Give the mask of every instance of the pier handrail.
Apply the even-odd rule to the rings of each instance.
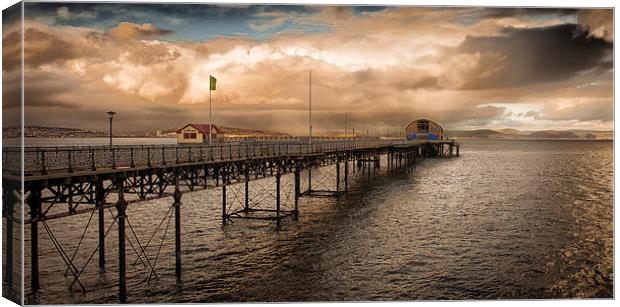
[[[3,147],[3,168],[5,173],[17,175],[21,173],[21,153],[24,153],[24,175],[43,175],[51,173],[71,173],[77,171],[93,171],[106,169],[165,166],[198,162],[238,160],[256,158],[326,153],[336,151],[376,148],[416,143],[417,141],[372,139],[368,138],[354,138],[345,140],[339,139],[313,141],[310,145],[306,140],[293,140],[287,139],[281,140],[222,142],[211,144],[132,145],[62,146],[30,147]]]

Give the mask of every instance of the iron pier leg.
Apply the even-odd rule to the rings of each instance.
[[[345,162],[344,169],[344,192],[348,192],[348,181],[349,163],[349,159],[347,158]]]
[[[376,171],[378,167],[378,158],[376,157],[374,158],[373,169],[373,175],[376,175]]]
[[[174,199],[175,215],[175,271],[177,283],[181,283],[181,220],[181,198],[182,194],[179,187],[179,179],[177,173],[175,180],[175,190],[173,195]]]
[[[116,205],[118,213],[117,215],[118,223],[119,269],[119,298],[120,302],[125,303],[127,298],[126,287],[126,251],[125,230],[126,208],[127,204],[124,198],[124,179],[116,179],[116,184],[118,188],[118,201]]]
[[[298,214],[298,207],[300,191],[300,168],[298,164],[295,169],[295,175],[294,173],[295,179],[295,188],[294,186],[295,192],[294,209],[294,213],[296,217]]]
[[[337,161],[336,166],[336,193],[339,193],[340,189],[340,163],[341,162]]]
[[[227,199],[226,192],[227,185],[224,183],[222,186],[222,219],[224,224],[226,224],[227,220],[226,207],[227,206],[226,203]]]
[[[249,170],[246,165],[245,176],[245,191],[244,208],[246,215],[249,211]]]
[[[280,210],[281,194],[280,196],[281,176],[280,171],[278,170],[275,177],[276,177],[276,218],[277,226],[279,229],[280,225]]]
[[[98,210],[98,230],[99,240],[98,244],[99,262],[99,269],[102,273],[105,269],[105,232],[104,217],[105,213],[104,211],[105,197],[104,199],[105,193],[103,189],[103,180],[96,181],[96,199]]]
[[[139,196],[141,200],[145,200],[146,199],[145,186],[144,178],[144,174],[141,174],[140,177],[140,192]]]
[[[458,158],[459,154],[460,145],[456,145],[456,155]]]
[[[5,187],[3,190],[3,209],[5,213],[6,217],[7,224],[6,229],[7,233],[6,235],[7,239],[6,252],[6,262],[4,272],[6,282],[8,287],[12,292],[13,282],[13,273],[14,259],[13,255],[14,251],[14,206],[16,202],[16,198],[14,196],[14,191],[12,187]],[[5,293],[8,295],[10,293]]]
[[[309,166],[308,169],[308,192],[311,192],[312,188],[312,179],[311,181],[312,177],[311,175],[312,173],[311,166]]]
[[[31,290],[34,292],[40,289],[39,278],[38,235],[38,220],[40,216],[41,210],[41,191],[39,187],[35,186],[31,192],[29,204],[30,209],[31,223]]]

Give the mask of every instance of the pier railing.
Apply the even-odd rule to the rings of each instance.
[[[358,140],[328,140],[314,141],[310,144],[306,141],[267,141],[224,143],[209,145],[205,144],[187,145],[133,145],[30,147],[23,148],[24,162],[24,175],[37,175],[55,173],[70,173],[78,171],[93,171],[104,169],[167,166],[184,163],[230,160],[321,153],[325,152],[378,147],[411,143],[411,141],[367,139]],[[3,167],[5,172],[16,175],[20,173],[22,147],[5,147],[3,151]]]

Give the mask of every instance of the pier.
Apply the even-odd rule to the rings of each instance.
[[[66,267],[66,275],[73,279],[69,290],[88,291],[79,278],[90,261],[97,258],[99,270],[106,270],[106,244],[118,244],[118,296],[120,303],[127,300],[126,281],[127,251],[131,247],[149,272],[149,279],[157,279],[156,263],[158,255],[150,257],[146,252],[155,234],[167,217],[172,220],[174,232],[175,272],[178,283],[182,277],[182,196],[186,193],[208,189],[221,189],[221,212],[217,212],[225,225],[236,219],[257,219],[275,222],[278,228],[288,218],[294,218],[300,213],[299,200],[305,197],[338,197],[348,193],[353,172],[371,178],[381,166],[389,171],[406,170],[411,172],[422,159],[430,157],[448,157],[459,156],[460,144],[452,140],[424,141],[361,139],[337,140],[289,140],[224,143],[213,145],[80,146],[68,147],[3,148],[3,216],[6,220],[8,238],[19,223],[30,228],[29,261],[30,289],[33,293],[40,289],[39,274],[39,243],[44,230]],[[87,259],[75,259],[76,251],[65,250],[61,241],[46,222],[50,220],[64,218],[79,214],[90,214],[89,225],[96,214],[98,231],[98,244]],[[161,221],[151,221],[157,227],[148,242],[140,242],[134,232],[136,245],[129,240],[133,230],[126,211],[129,205],[172,196],[171,208]],[[14,247],[9,240],[6,248],[5,281],[10,288],[13,283]],[[106,237],[115,224],[118,232],[118,242],[106,242]],[[116,213],[111,221],[105,221],[105,211]],[[20,214],[20,200],[25,204],[23,220]],[[327,174],[318,169],[331,169]],[[24,163],[22,172],[22,153]]]

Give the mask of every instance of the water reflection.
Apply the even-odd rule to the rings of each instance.
[[[479,298],[612,297],[613,284],[613,231],[612,142],[475,141],[463,144],[461,158],[424,161],[414,173],[381,174],[369,182],[359,181],[351,187],[352,192],[339,199],[322,198],[304,199],[300,206],[301,213],[297,220],[286,219],[278,232],[273,224],[263,221],[238,221],[223,227],[219,215],[221,194],[216,190],[183,194],[183,283],[180,289],[175,287],[173,238],[171,229],[164,241],[157,265],[160,281],[148,285],[144,281],[149,272],[139,266],[128,268],[129,302],[297,301],[454,299]],[[63,267],[51,244],[42,239],[41,269],[42,291],[30,302],[53,303],[116,303],[116,238],[113,230],[107,240],[107,272],[97,273],[96,263],[87,268],[83,282],[92,290],[85,294],[68,292],[66,288],[72,279],[62,277]],[[172,203],[170,198],[130,207],[128,213],[139,237],[144,242]],[[50,222],[67,247],[75,246],[88,215]],[[96,243],[97,230],[93,227],[86,233],[91,251]],[[136,257],[128,251],[128,262]]]

